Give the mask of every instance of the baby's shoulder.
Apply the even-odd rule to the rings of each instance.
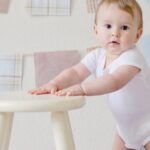
[[[119,61],[126,61],[129,62],[127,61],[131,62],[129,61],[138,62],[144,62],[145,60],[143,55],[140,50],[136,47],[131,49],[130,49],[126,51],[123,53],[122,54],[119,58]]]
[[[117,60],[115,64],[115,67],[118,67],[124,65],[128,65],[133,66],[138,68],[142,71],[147,70],[148,68],[147,62],[146,61],[143,55],[139,49],[135,47],[136,48],[130,49],[128,50],[121,54],[121,55]]]

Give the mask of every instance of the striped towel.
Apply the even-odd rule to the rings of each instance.
[[[29,10],[31,14],[31,15],[44,16],[51,16],[49,15],[54,16],[52,15],[57,16],[63,16],[70,15],[70,0],[29,0],[28,3],[27,7]]]
[[[98,0],[86,0],[87,8],[88,13],[95,13],[97,8],[98,2]]]
[[[0,54],[0,92],[5,91],[10,91],[21,90],[22,84],[21,85],[22,81],[22,55],[18,54]]]
[[[49,0],[49,15],[56,15],[57,17],[57,15],[61,16],[70,15],[70,0]]]
[[[62,71],[65,69],[70,67],[76,64],[80,61],[80,55],[78,51],[76,50],[73,50],[69,51],[60,51],[44,52],[34,53],[35,69],[36,86],[38,87],[46,83],[51,79],[52,79]]]

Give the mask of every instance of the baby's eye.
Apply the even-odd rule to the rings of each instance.
[[[129,30],[129,27],[126,25],[124,25],[120,27],[122,28],[120,29],[125,30]]]
[[[108,29],[110,29],[112,27],[111,24],[105,24],[104,26]]]

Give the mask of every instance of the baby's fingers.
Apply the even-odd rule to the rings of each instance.
[[[43,94],[49,94],[50,92],[45,89],[41,89],[37,91],[34,93],[38,95]]]
[[[57,96],[66,96],[67,94],[67,92],[66,92],[62,90],[63,91],[59,91],[54,94]]]
[[[48,94],[49,93],[46,89],[40,88],[38,89],[28,91],[30,92],[28,93],[38,95],[43,94]]]
[[[55,94],[57,91],[57,89],[51,89],[50,94],[55,95]]]
[[[29,90],[28,93],[30,94],[34,94],[35,90],[33,89],[31,90]]]
[[[35,94],[40,90],[38,89],[31,89],[33,90],[29,90],[28,93],[31,94]]]

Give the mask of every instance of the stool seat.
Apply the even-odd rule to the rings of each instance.
[[[18,92],[8,92],[0,93],[0,112],[24,112],[28,111],[35,112],[46,112],[61,111],[65,111],[75,109],[83,106],[85,102],[84,97],[82,96],[69,96],[71,97],[65,96],[56,96],[48,94],[40,95],[31,95],[24,91],[25,92],[22,91]]]
[[[16,92],[6,92],[0,93],[0,150],[8,150],[9,148],[9,143],[11,132],[13,120],[14,113],[17,112],[51,112],[51,118],[54,136],[55,138],[56,150],[75,150],[75,146],[71,129],[69,117],[68,112],[69,110],[76,109],[82,107],[85,103],[85,101],[84,96],[64,96],[60,97],[48,94],[42,95],[31,95],[24,91],[18,91]]]

